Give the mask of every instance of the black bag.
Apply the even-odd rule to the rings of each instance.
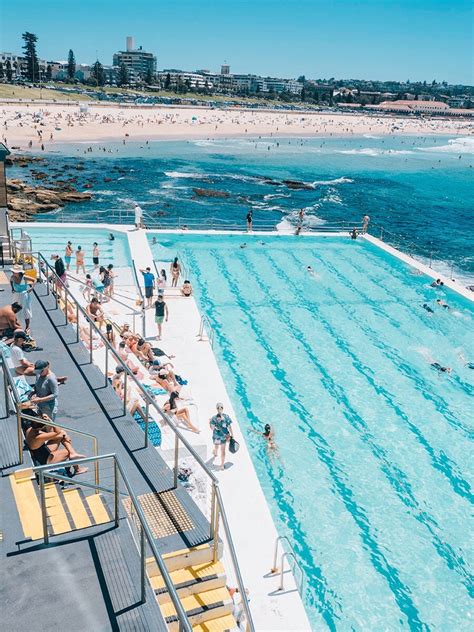
[[[231,436],[229,443],[229,451],[234,454],[237,453],[240,447],[239,443],[232,437]]]

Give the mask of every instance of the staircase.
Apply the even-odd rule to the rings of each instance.
[[[64,489],[52,482],[45,484],[46,509],[48,522],[49,532],[55,535],[63,534],[75,530],[85,528],[110,522],[113,518],[102,495],[93,492],[89,495],[85,495],[82,489],[75,487]],[[25,538],[35,540],[43,538],[43,529],[38,487],[32,469],[28,468],[15,471],[9,478]]]
[[[234,606],[232,598],[226,585],[226,576],[225,569],[220,559],[213,561],[213,549],[208,543],[199,546],[163,555],[166,566],[170,572],[171,578],[194,631],[199,632],[223,632],[238,629],[237,624],[232,614]],[[178,632],[179,627],[175,610],[155,562],[153,558],[148,558],[147,563],[147,572],[163,615],[170,631]],[[218,557],[222,557],[222,545],[218,551]]]

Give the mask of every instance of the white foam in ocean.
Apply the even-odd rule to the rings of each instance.
[[[389,155],[405,155],[414,154],[415,152],[408,150],[385,150],[374,148],[362,148],[360,149],[341,150],[335,153],[338,153],[348,155],[363,155],[367,156],[374,157]]]
[[[98,195],[107,196],[112,196],[116,194],[116,192],[115,191],[107,190],[96,190],[94,193]]]
[[[322,185],[332,185],[337,184],[352,183],[355,181],[351,179],[345,177],[341,177],[331,180],[317,180],[312,183],[313,186]]]
[[[186,178],[201,179],[205,174],[195,172],[187,173],[189,172],[171,171],[165,171],[164,173],[167,177],[174,178]]]
[[[418,147],[419,151],[432,152],[437,152],[461,154],[474,154],[474,137],[462,137],[448,140],[448,144],[438,146],[426,147]]]

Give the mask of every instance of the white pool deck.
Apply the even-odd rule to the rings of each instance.
[[[206,460],[218,478],[228,519],[242,574],[250,595],[250,604],[257,631],[305,631],[325,628],[322,618],[311,627],[291,572],[285,573],[285,591],[278,592],[279,577],[270,575],[277,532],[242,434],[213,351],[207,339],[200,341],[198,335],[201,317],[195,298],[185,298],[168,289],[164,292],[169,311],[169,321],[163,324],[163,339],[157,345],[176,356],[176,370],[189,381],[186,393],[191,395],[195,405],[191,406],[192,419],[201,431],[199,435],[183,430],[187,438],[200,455]],[[237,455],[227,455],[225,471],[214,469],[211,459],[212,443],[208,420],[215,412],[215,403],[221,400],[234,422],[234,433],[241,447]],[[118,231],[127,234],[132,259],[138,270],[149,266],[154,273],[153,257],[147,238],[148,232],[158,236],[165,233],[226,235],[227,231],[137,230],[132,226],[94,224],[93,228]],[[433,279],[441,278],[446,286],[472,301],[474,293],[369,234],[360,236]],[[153,308],[146,311],[146,333],[148,340],[156,335]],[[326,236],[348,237],[347,233],[302,233],[301,237],[318,238]],[[110,308],[115,316],[127,311],[114,303]],[[121,288],[133,298],[133,290],[128,286]],[[68,226],[91,228],[91,224],[78,224]],[[17,224],[13,226],[28,228],[36,224]],[[288,233],[258,232],[275,236]],[[52,229],[59,224],[47,223]],[[170,265],[157,263],[159,268]],[[122,315],[122,322],[128,319]]]

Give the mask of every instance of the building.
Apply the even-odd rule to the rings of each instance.
[[[127,36],[126,43],[126,51],[120,51],[113,55],[113,67],[119,67],[123,64],[127,69],[130,82],[132,83],[144,81],[150,74],[153,78],[156,76],[157,62],[156,56],[152,53],[144,51],[141,46],[137,49],[134,48],[134,40],[132,36]]]
[[[193,89],[206,89],[213,90],[214,84],[211,79],[202,73],[183,71],[175,69],[165,69],[158,72],[157,77],[162,87],[166,87],[172,90],[176,89],[180,85],[186,86]]]
[[[423,114],[449,116],[474,116],[474,110],[450,108],[448,104],[438,101],[399,100],[393,101],[385,101],[375,106],[367,106],[382,111],[410,114]]]

